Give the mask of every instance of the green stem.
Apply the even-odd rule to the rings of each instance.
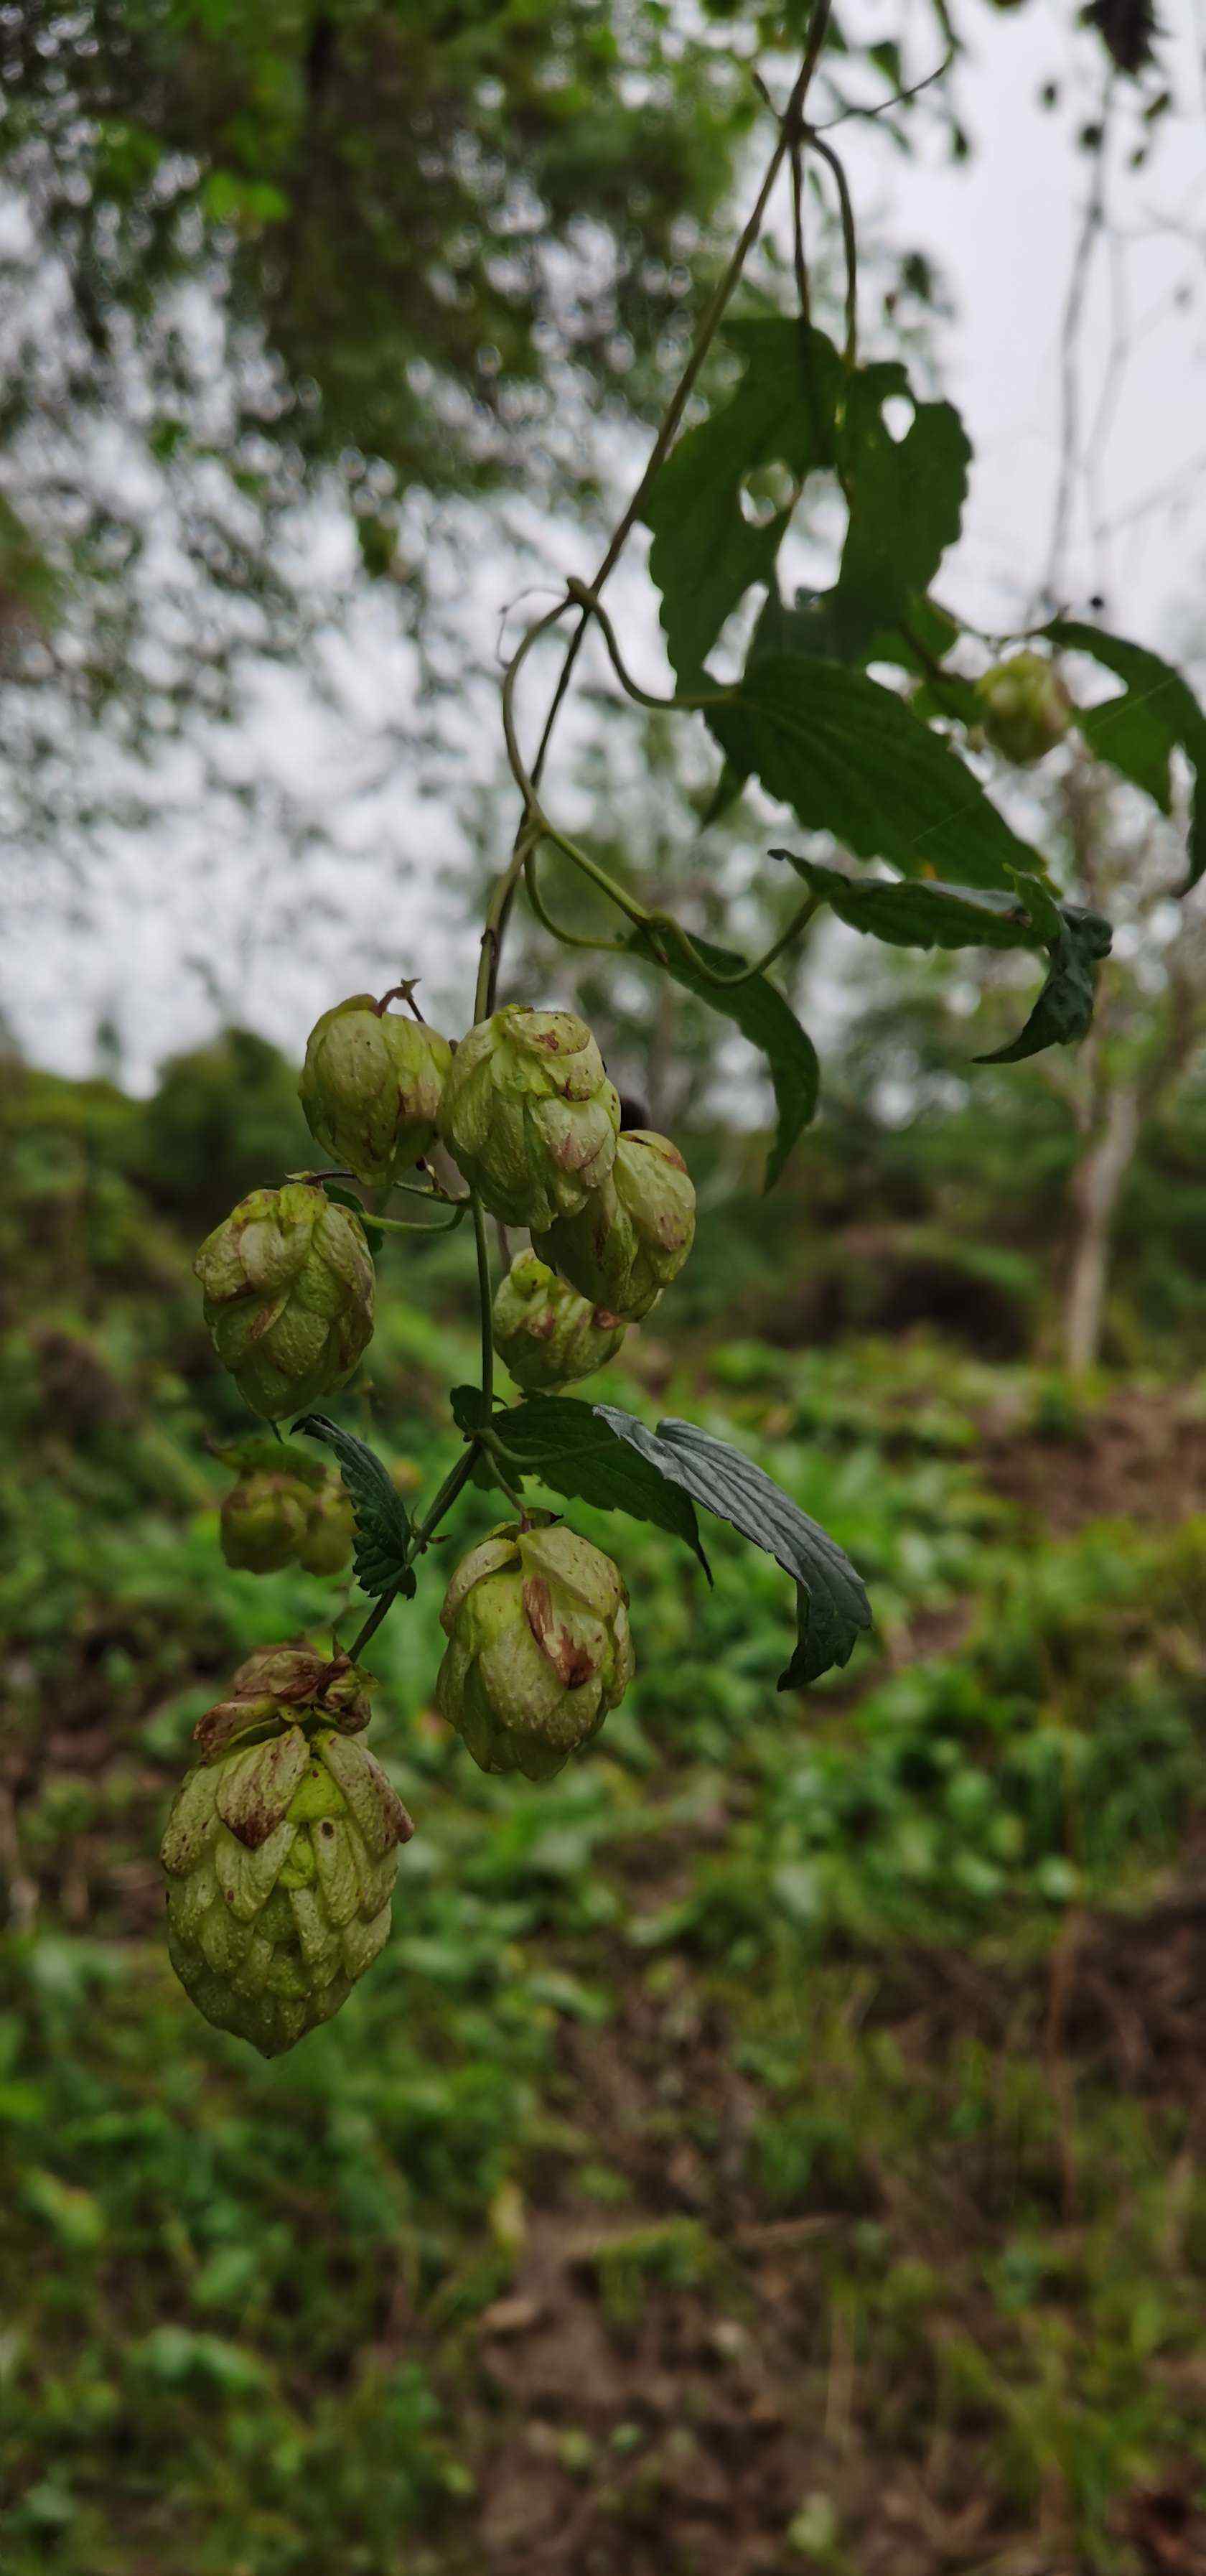
[[[616,954],[626,954],[625,942],[601,936],[591,936],[573,931],[555,920],[546,907],[538,885],[534,850],[529,853],[524,875],[525,890],[534,915],[548,934],[561,944],[579,949]]]
[[[806,129],[806,142],[829,165],[837,184],[846,271],[846,319],[844,365],[849,374],[857,364],[857,249],[853,206],[843,165],[836,151],[814,129]]]
[[[589,591],[597,596],[615,567],[641,515],[648,493],[668,454],[721,321],[761,229],[766,208],[785,158],[800,141],[805,103],[828,30],[831,0],[815,0],[804,57],[752,208],[725,269],[705,307],[691,351],[635,489],[609,541]],[[495,886],[483,932],[475,1002],[475,1021],[488,1015],[493,1006],[505,928],[533,835],[533,808],[559,712],[567,694],[589,622],[597,607],[584,608],[566,649],[530,774],[519,757],[516,775],[524,801],[512,859]],[[530,644],[564,613],[564,601],[531,629],[509,671],[505,723],[509,721],[516,669]],[[513,727],[507,745],[512,750]]]
[[[488,1240],[485,1212],[478,1194],[475,1189],[471,1194],[476,1244],[481,1354],[481,1381],[484,1417],[488,1422],[493,1393],[492,1289]]]
[[[364,1223],[370,1227],[402,1234],[422,1236],[436,1236],[456,1228],[470,1211],[467,1201],[455,1208],[445,1221],[427,1224],[388,1218],[366,1212]]]
[[[406,1552],[404,1573],[426,1548],[437,1527],[461,1492],[472,1471],[478,1445],[475,1441],[465,1449],[443,1481],[424,1520],[413,1526]],[[374,1635],[398,1597],[404,1576],[400,1576],[398,1582],[382,1596],[363,1625],[349,1651],[352,1662],[357,1662],[363,1649]]]

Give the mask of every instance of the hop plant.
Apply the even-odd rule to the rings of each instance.
[[[1033,765],[1058,743],[1068,731],[1074,705],[1051,659],[1024,649],[982,675],[976,685],[983,712],[983,728],[989,740],[1003,756],[1018,765]]]
[[[587,1376],[616,1354],[628,1329],[624,1321],[602,1307],[594,1306],[554,1273],[533,1251],[518,1254],[495,1296],[492,1313],[493,1345],[519,1386],[529,1392],[555,1388]]]
[[[340,1485],[328,1483],[311,1500],[296,1551],[297,1561],[304,1570],[318,1576],[329,1576],[342,1571],[349,1561],[355,1532],[355,1520],[351,1503]]]
[[[387,1012],[369,995],[354,995],[325,1012],[310,1033],[299,1089],[302,1106],[314,1140],[369,1186],[384,1186],[417,1162],[433,1144],[441,1096],[452,1059],[448,1040],[411,1017]]]
[[[203,1289],[205,1317],[220,1361],[229,1369],[251,1410],[270,1421],[313,1403],[346,1383],[372,1336],[375,1274],[360,1220],[306,1182],[253,1190],[202,1243],[193,1266]]]
[[[463,1558],[448,1587],[440,1617],[449,1642],[436,1680],[436,1706],[457,1731],[484,1771],[520,1771],[533,1781],[549,1778],[598,1731],[608,1711],[620,1703],[634,1673],[625,1586],[611,1558],[561,1524],[529,1528],[514,1523],[501,1525]]]
[[[534,1234],[535,1250],[586,1298],[631,1321],[646,1316],[686,1262],[695,1233],[695,1193],[684,1160],[671,1141],[649,1130],[630,1130],[620,1135],[612,1171],[579,1210],[557,1219],[547,1230]]]
[[[546,1228],[558,1216],[579,1208],[612,1168],[620,1117],[618,1094],[608,1079],[596,1043],[583,1022],[571,1013],[508,1005],[471,1029],[457,1048],[440,1107],[439,1131],[461,1170],[489,1210],[503,1222]]]
[[[260,1573],[279,1570],[296,1559],[313,1495],[293,1477],[259,1471],[242,1476],[223,1499],[220,1515],[220,1545],[225,1562],[232,1568]]]
[[[330,1661],[303,1647],[261,1650],[235,1672],[230,1697],[207,1712],[194,1731],[200,1754],[173,1801],[160,1851],[168,1885],[168,1945],[173,1967],[193,2002],[211,2023],[246,2038],[266,2056],[277,2055],[336,2012],[379,1951],[390,1928],[397,1848],[414,1830],[405,1809],[372,1755],[355,1738],[368,1722],[368,1678],[343,1656]]]

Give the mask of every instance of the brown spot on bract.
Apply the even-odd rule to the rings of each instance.
[[[532,1576],[524,1584],[524,1605],[530,1628],[537,1642],[566,1688],[576,1688],[591,1678],[594,1666],[588,1649],[574,1639],[566,1628],[557,1623],[547,1582],[542,1576]]]
[[[248,1805],[239,1812],[237,1820],[229,1828],[243,1846],[252,1851],[259,1849],[274,1830],[280,1819],[279,1809],[269,1809],[261,1802]]]

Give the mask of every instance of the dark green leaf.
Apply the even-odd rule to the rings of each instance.
[[[1019,904],[1006,895],[987,892],[973,893],[932,883],[857,879],[786,850],[773,850],[769,855],[787,860],[796,872],[849,926],[894,945],[949,949],[978,945],[1001,949],[1043,946],[1042,935]]]
[[[367,1445],[323,1415],[307,1414],[294,1423],[292,1431],[323,1441],[334,1451],[355,1518],[353,1566],[361,1588],[373,1598],[398,1589],[408,1598],[416,1591],[415,1577],[404,1562],[410,1538],[410,1522],[405,1506],[383,1463]]]
[[[685,1421],[671,1418],[660,1421],[655,1434],[633,1417],[608,1406],[598,1406],[595,1412],[664,1476],[773,1557],[798,1584],[801,1641],[779,1687],[791,1687],[848,1661],[858,1634],[871,1626],[871,1611],[863,1582],[842,1549],[751,1460],[714,1436]]]
[[[741,1031],[767,1057],[776,1103],[776,1135],[768,1161],[764,1187],[769,1190],[778,1178],[795,1141],[815,1112],[819,1081],[819,1068],[815,1048],[779,990],[762,974],[727,988],[710,983],[671,936],[656,947],[648,932],[635,931],[626,942],[632,954],[661,967],[705,1003],[732,1019]],[[713,974],[737,974],[748,962],[739,955],[696,938],[692,944]]]
[[[894,440],[884,422],[884,407],[890,399],[910,398],[907,370],[892,360],[859,369],[849,383],[839,438],[838,469],[849,500],[849,521],[837,585],[830,598],[836,657],[845,660],[861,659],[872,636],[906,615],[913,595],[925,593],[946,549],[959,535],[971,450],[958,413],[944,402],[917,404],[904,438]]]
[[[783,508],[759,526],[742,515],[742,488],[752,469],[780,462],[800,481],[813,466],[832,462],[834,409],[842,382],[841,360],[827,336],[788,317],[761,316],[730,325],[726,337],[742,352],[746,369],[731,398],[680,439],[654,483],[644,514],[653,534],[649,572],[662,594],[662,622],[670,658],[683,686],[697,682],[707,654],[730,613],[751,585],[769,579],[790,512]]]
[[[806,827],[827,831],[859,857],[886,859],[910,877],[942,874],[956,882],[1013,891],[1019,871],[1042,879],[1046,873],[1039,855],[1012,832],[951,746],[917,719],[900,696],[861,673],[829,660],[776,656],[757,662],[708,714],[710,729],[735,767],[756,773],[770,794],[791,804]]]
[[[1189,868],[1182,892],[1189,892],[1206,870],[1206,715],[1183,677],[1157,655],[1140,646],[1074,620],[1055,619],[1044,631],[1058,647],[1087,654],[1126,683],[1122,696],[1095,708],[1079,710],[1077,721],[1096,756],[1112,764],[1167,812],[1170,799],[1168,753],[1179,745],[1196,773],[1190,833]]]
[[[669,1483],[614,1433],[601,1411],[578,1399],[533,1395],[514,1407],[495,1412],[491,1428],[524,1475],[534,1476],[558,1493],[604,1510],[620,1510],[687,1542],[711,1581],[692,1502],[675,1483]],[[474,1427],[473,1406],[464,1400],[477,1393],[480,1421],[480,1395],[477,1390],[457,1389],[453,1397],[453,1412],[464,1427]]]
[[[1062,931],[1052,950],[1048,975],[1027,1022],[1015,1041],[979,1059],[983,1063],[1020,1062],[1052,1044],[1073,1044],[1085,1035],[1092,1020],[1099,964],[1111,949],[1111,926],[1098,915],[1070,906],[1064,908]]]

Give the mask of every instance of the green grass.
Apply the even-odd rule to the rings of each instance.
[[[1093,1404],[1070,1425],[1048,1382],[885,1343],[797,1357],[743,1340],[674,1358],[649,1335],[639,1375],[608,1371],[607,1393],[694,1416],[739,1439],[848,1547],[873,1586],[876,1640],[807,1697],[776,1693],[792,1630],[789,1585],[718,1527],[712,1588],[666,1537],[587,1511],[573,1517],[621,1560],[631,1589],[639,1680],[590,1753],[543,1789],[478,1774],[431,1711],[445,1548],[370,1649],[380,1684],[374,1742],[420,1827],[401,1859],[392,1941],[337,2021],[270,2066],[197,2020],[166,1964],[154,1849],[193,1722],[251,1646],[341,1617],[349,1587],[224,1568],[204,1432],[237,1418],[209,1367],[174,1235],[154,1294],[139,1282],[137,1199],[124,1197],[88,1267],[18,1315],[0,1382],[3,1678],[0,1849],[10,1900],[0,1999],[0,2432],[3,2576],[517,2576],[520,2569],[715,2576],[722,2566],[902,2576],[1064,2567],[1139,2576],[1134,2499],[1163,2480],[1190,2498],[1206,2469],[1200,2390],[1206,2199],[1191,2153],[1202,2013],[1171,1910],[1202,1802],[1206,1522],[1168,1533],[1102,1517],[1051,1544],[985,1485],[977,1425],[1008,1396],[1019,1443],[1094,1444]],[[390,1292],[368,1395],[341,1408],[429,1495],[453,1452],[436,1391],[472,1358],[456,1287],[444,1321]],[[496,1517],[489,1495],[468,1495],[456,1545]]]

